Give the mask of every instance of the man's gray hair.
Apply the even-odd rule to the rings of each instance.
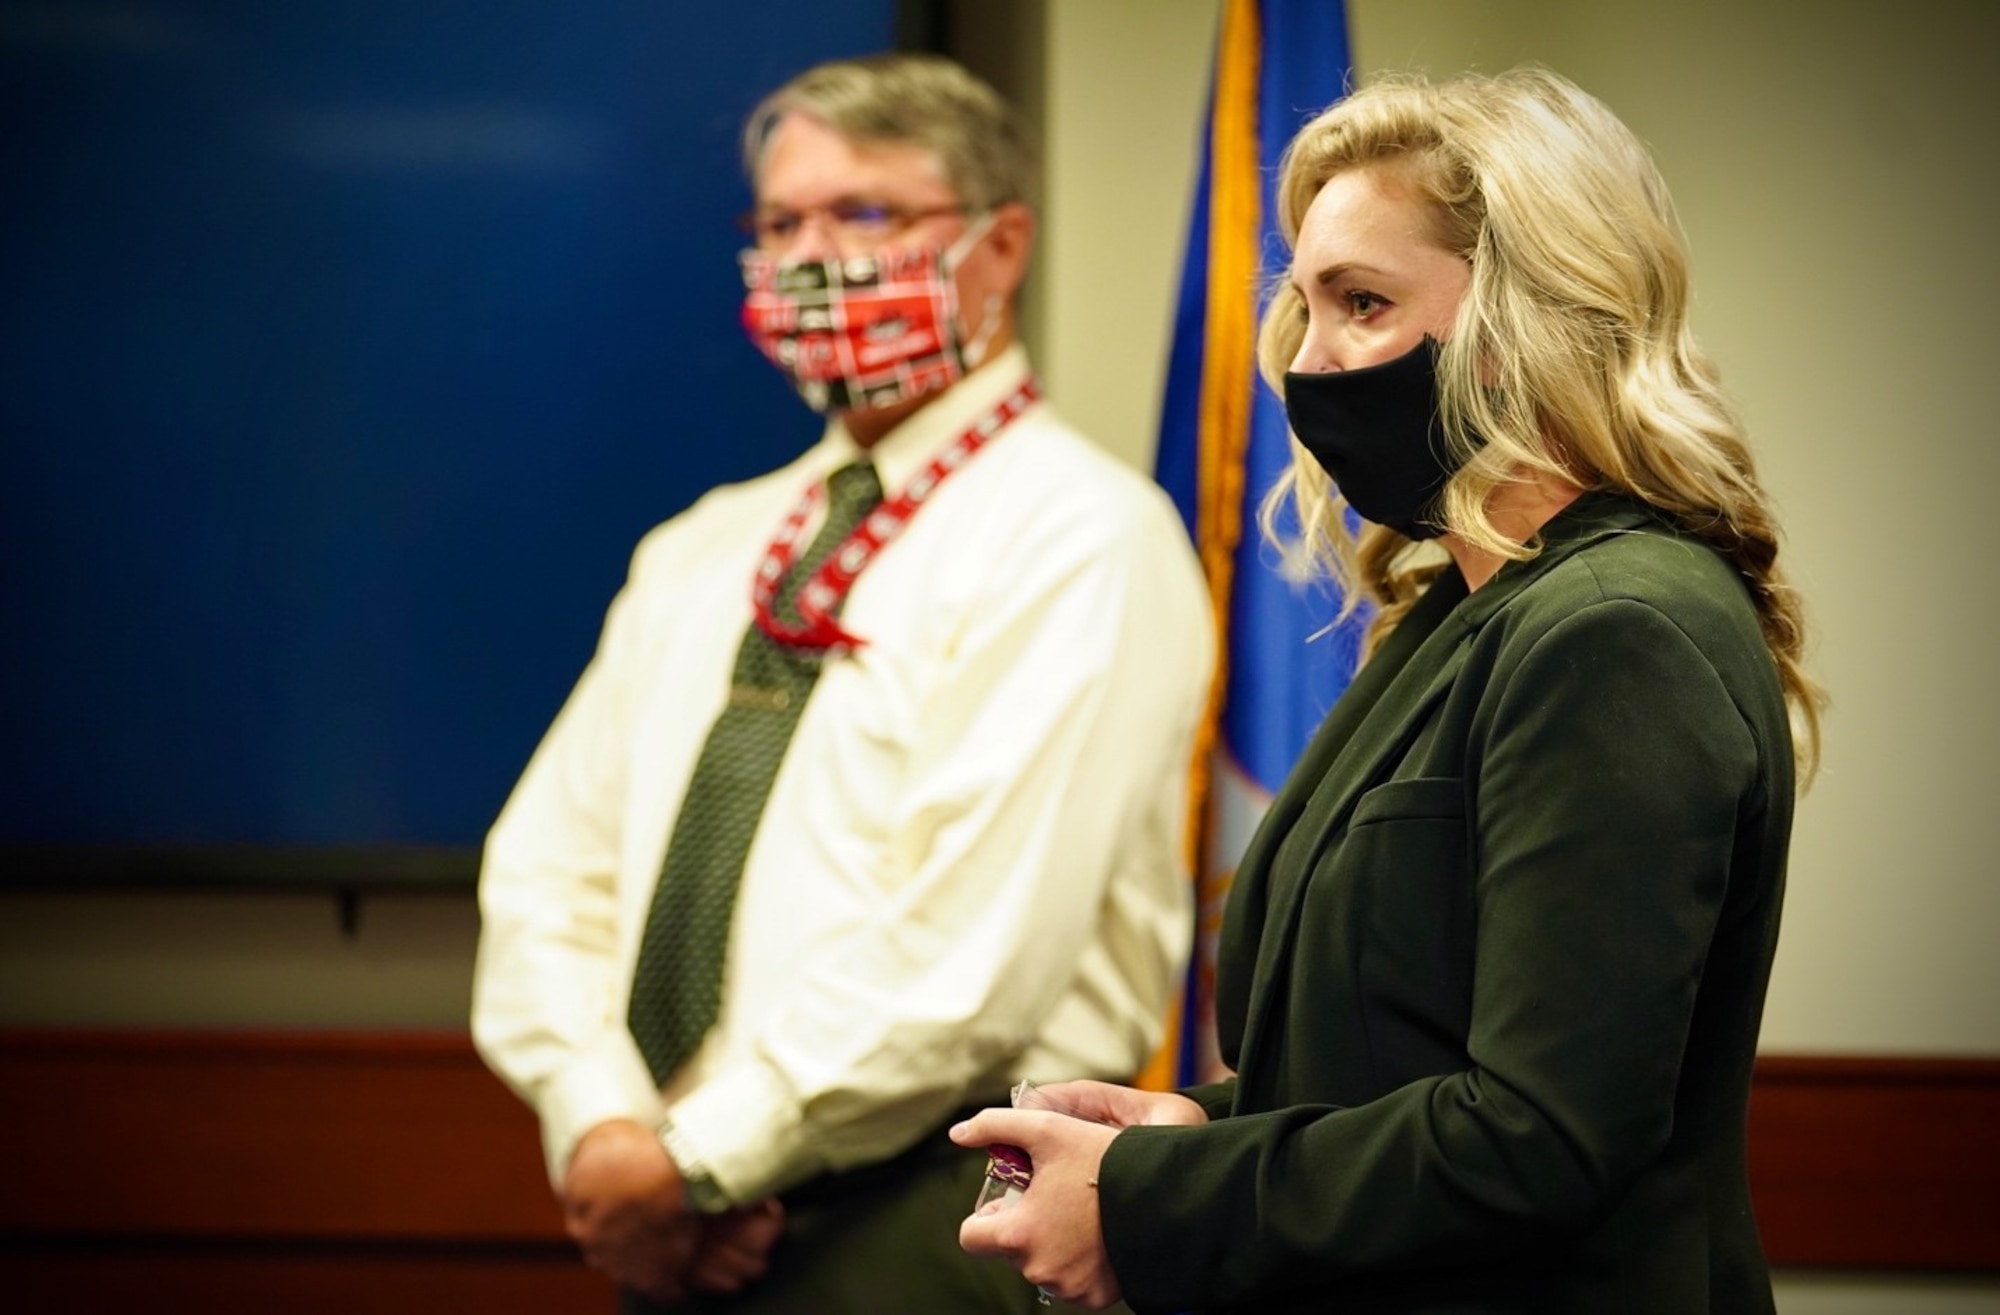
[[[904,53],[876,55],[823,63],[803,72],[764,98],[748,118],[744,139],[745,165],[754,184],[768,138],[782,116],[796,112],[820,121],[857,146],[912,145],[931,151],[944,179],[967,209],[980,213],[1014,201],[1033,203],[1034,180],[1033,157],[1017,115],[992,87],[955,62],[942,56]]]

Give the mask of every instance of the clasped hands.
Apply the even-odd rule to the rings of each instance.
[[[578,1244],[587,1263],[620,1285],[668,1304],[692,1292],[737,1292],[764,1273],[770,1253],[784,1227],[783,1207],[775,1198],[717,1215],[703,1215],[687,1210],[680,1172],[653,1132],[635,1121],[618,1119],[591,1127],[574,1149],[558,1193],[567,1232]]]
[[[1116,1303],[1123,1294],[1106,1252],[1096,1190],[1100,1166],[1111,1140],[1126,1126],[1197,1125],[1208,1121],[1204,1109],[1179,1094],[1148,1092],[1095,1081],[1075,1081],[1033,1088],[1018,1108],[985,1110],[950,1129],[951,1140],[968,1148],[1007,1142],[1026,1151],[1033,1168],[1027,1193],[1011,1203],[993,1202],[962,1222],[960,1244],[969,1254],[1002,1256],[1047,1295],[1098,1310]]]

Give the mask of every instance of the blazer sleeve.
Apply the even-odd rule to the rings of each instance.
[[[1183,1088],[1179,1093],[1201,1106],[1210,1120],[1217,1120],[1228,1116],[1232,1108],[1236,1091],[1236,1079],[1232,1076],[1220,1080]]]
[[[1482,694],[1467,750],[1469,853],[1476,923],[1467,1067],[1414,1081],[1364,1105],[1279,1108],[1191,1128],[1130,1128],[1113,1140],[1100,1172],[1100,1204],[1110,1259],[1133,1306],[1229,1304],[1355,1272],[1479,1260],[1586,1227],[1666,1146],[1689,1022],[1727,884],[1738,819],[1759,791],[1759,743],[1715,666],[1672,619],[1647,602],[1601,599],[1513,642]],[[1312,1022],[1295,1007],[1280,1045],[1313,1045]]]

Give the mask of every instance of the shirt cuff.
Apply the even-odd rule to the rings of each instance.
[[[776,1074],[757,1064],[744,1064],[730,1069],[701,1084],[673,1105],[670,1111],[674,1142],[713,1181],[723,1197],[732,1202],[757,1201],[787,1189],[828,1168],[809,1143],[796,1097]]]
[[[537,1107],[550,1183],[560,1188],[576,1144],[591,1128],[613,1119],[630,1119],[652,1129],[664,1118],[664,1107],[645,1063],[621,1029],[609,1033],[602,1042],[580,1053],[575,1060],[551,1076],[538,1095]]]
[[[714,1179],[699,1154],[669,1118],[658,1125],[657,1136],[662,1146],[674,1161],[682,1182],[687,1208],[695,1213],[712,1215],[724,1213],[734,1204]]]

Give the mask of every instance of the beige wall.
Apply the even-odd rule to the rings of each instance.
[[[1763,1037],[1767,1051],[2000,1054],[2000,882],[1984,839],[2000,713],[1983,677],[2000,532],[1981,500],[2000,474],[2000,432],[1987,391],[2000,277],[1988,203],[2000,90],[1987,65],[2000,46],[2000,6],[1977,1],[1772,3],[1748,0],[1348,0],[1358,67],[1498,70],[1532,59],[1567,74],[1610,103],[1652,146],[1671,184],[1694,250],[1699,330],[1744,410],[1789,532],[1788,561],[1813,610],[1816,670],[1835,693],[1822,780],[1801,804],[1785,930]],[[1178,257],[1190,161],[1174,158],[1199,115],[1219,0],[1056,0],[1048,13],[1049,234],[1039,290],[1044,367],[1059,405],[1136,465],[1149,464],[1167,326],[1158,319]],[[1783,1315],[1992,1315],[2000,1310],[2000,1282],[1786,1274],[1778,1286]],[[1152,131],[1132,132],[1139,105]]]
[[[1042,337],[1036,346],[1052,397],[1074,424],[1135,463],[1150,470],[1194,169],[1198,159],[1214,32],[1212,21],[1185,21],[1211,5],[1135,0],[1058,0],[1049,6],[1045,115],[1046,231],[1038,273]]]
[[[0,1024],[202,1027],[421,1028],[463,1029],[468,1016],[478,913],[470,895],[379,896],[362,901],[352,933],[343,927],[341,907],[332,895],[280,893],[17,895],[0,898]]]
[[[1980,766],[2000,732],[1983,643],[2000,532],[1982,497],[2000,473],[1991,404],[1984,390],[2000,276],[1986,205],[2000,90],[1989,69],[2000,8],[1973,0],[1902,3],[1467,4],[1355,3],[1358,56],[1367,66],[1420,62],[1501,67],[1531,56],[1568,73],[1611,103],[1653,147],[1675,191],[1696,259],[1697,324],[1743,406],[1790,533],[1790,560],[1819,632],[1816,665],[1838,701],[1828,725],[1826,775],[1802,803],[1785,934],[1764,1037],[1768,1050],[2000,1053],[2000,957],[1991,952],[2000,896],[1982,822],[1994,773]]]
[[[1835,693],[1823,778],[1802,804],[1787,922],[1764,1038],[1767,1050],[2000,1054],[2000,883],[1982,841],[1991,772],[1980,765],[2000,734],[2000,708],[1982,675],[2000,527],[1979,501],[2000,475],[2000,436],[1984,389],[2000,275],[1984,197],[2000,88],[1988,69],[2000,5],[1919,0],[1893,8],[1861,3],[1607,3],[1603,0],[1349,0],[1352,39],[1360,68],[1501,69],[1531,58],[1561,70],[1606,100],[1652,145],[1673,187],[1694,250],[1700,331],[1744,410],[1789,531],[1788,557],[1817,629],[1816,668]],[[1042,354],[1054,397],[1079,422],[1138,465],[1150,461],[1171,283],[1179,255],[1192,141],[1204,94],[1218,0],[1076,0],[1048,7],[1048,237],[1042,264]]]

